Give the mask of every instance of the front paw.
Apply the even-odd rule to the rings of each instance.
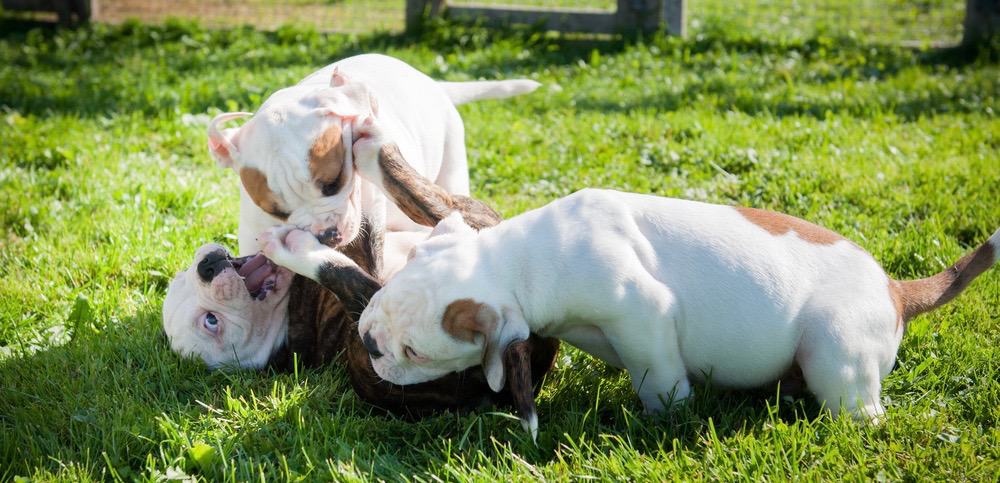
[[[354,124],[354,134],[353,153],[355,165],[362,175],[371,180],[377,180],[379,175],[379,158],[381,149],[388,144],[392,144],[391,138],[378,120],[374,116],[370,116],[363,121]]]
[[[296,228],[287,226],[273,228],[261,234],[258,240],[262,246],[264,255],[275,263],[301,275],[311,278],[315,278],[317,268],[327,253],[333,250],[321,244],[312,233]]]

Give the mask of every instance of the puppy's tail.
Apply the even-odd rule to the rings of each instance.
[[[933,276],[917,280],[891,282],[890,289],[903,321],[908,321],[917,315],[937,308],[947,303],[957,296],[978,276],[990,268],[1000,260],[1000,228],[986,242],[973,251],[965,255],[949,268]]]
[[[444,90],[453,103],[457,105],[475,101],[490,99],[502,99],[531,92],[537,89],[541,84],[533,80],[525,79],[513,79],[509,80],[485,81],[453,82],[439,81],[438,83]]]

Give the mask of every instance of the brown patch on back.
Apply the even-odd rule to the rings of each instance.
[[[897,311],[903,321],[907,321],[920,314],[934,309],[950,301],[957,296],[979,275],[991,267],[994,262],[994,247],[988,242],[964,256],[949,268],[933,276],[917,280],[891,282],[890,288]]]
[[[798,218],[785,214],[753,208],[741,207],[734,207],[738,212],[751,222],[776,236],[782,235],[793,230],[798,238],[811,243],[825,245],[833,244],[846,239],[835,232]]]
[[[495,316],[488,311],[484,311],[484,304],[478,303],[471,299],[461,299],[448,304],[442,319],[442,328],[454,338],[468,342],[474,342],[476,335],[486,336],[494,327],[496,323]]]
[[[260,170],[253,168],[243,168],[239,171],[241,180],[246,190],[256,205],[266,212],[273,216],[282,220],[287,220],[289,213],[283,209],[275,193],[269,188],[266,177]]]
[[[312,178],[324,196],[331,196],[339,192],[342,184],[341,175],[346,157],[345,147],[343,143],[341,126],[333,125],[320,134],[309,151],[309,168]]]

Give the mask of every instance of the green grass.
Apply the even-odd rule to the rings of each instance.
[[[205,152],[205,121],[218,110],[253,109],[272,91],[335,59],[370,50],[395,55],[436,77],[454,80],[526,76],[548,85],[528,97],[463,106],[474,193],[510,216],[590,185],[781,210],[826,225],[865,246],[898,279],[934,274],[1000,227],[1000,67],[982,60],[961,64],[931,53],[821,36],[798,40],[766,40],[710,27],[687,41],[657,37],[629,43],[561,40],[529,31],[495,32],[437,24],[420,40],[388,36],[328,36],[287,28],[266,34],[247,29],[208,31],[183,23],[154,28],[135,24],[56,33],[0,24],[0,317],[0,479],[155,479],[188,475],[209,480],[234,479],[566,479],[574,477],[665,479],[995,479],[1000,467],[1000,270],[985,273],[957,302],[911,323],[899,353],[898,368],[884,381],[888,420],[876,428],[821,414],[812,399],[779,400],[769,393],[727,393],[700,386],[686,407],[659,419],[643,418],[625,375],[567,348],[539,400],[541,432],[536,448],[509,414],[485,411],[408,423],[374,414],[351,393],[341,370],[212,373],[171,353],[160,333],[160,306],[168,279],[189,261],[196,247],[210,240],[236,245],[237,177],[215,167]]]

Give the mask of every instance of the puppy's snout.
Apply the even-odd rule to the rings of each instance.
[[[197,270],[199,277],[205,282],[210,282],[230,264],[225,253],[221,251],[215,251],[206,255],[198,265]]]
[[[336,227],[317,230],[314,228],[313,232],[319,242],[324,245],[334,247],[339,246],[342,241],[342,236]]]
[[[364,346],[368,352],[372,359],[376,359],[381,358],[383,354],[379,350],[376,341],[372,338],[370,332],[365,332],[362,337],[362,341]]]

